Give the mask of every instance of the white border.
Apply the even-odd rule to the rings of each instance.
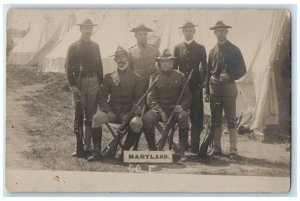
[[[88,3],[93,4],[101,3],[104,4],[123,4],[124,2],[120,0],[111,0],[107,2],[102,2],[95,0],[73,0],[69,2],[61,0],[47,0],[43,1],[33,0],[27,0],[26,2],[21,0],[2,0],[1,3],[2,6],[1,9],[2,12],[0,20],[4,23],[3,12],[3,4],[40,4],[38,5],[44,4],[44,6],[51,3],[55,4],[59,4],[67,6],[66,4],[70,3],[75,4],[80,4],[86,7]],[[218,8],[222,4],[222,6],[237,7],[236,3],[237,1],[231,0],[226,1],[226,6],[223,1],[219,0],[209,0],[200,2],[196,0],[192,1],[191,0],[179,1],[174,0],[171,2],[165,2],[165,4],[191,4],[202,3],[207,4],[202,6],[206,7],[209,3],[211,7],[211,5],[215,3]],[[295,0],[288,0],[284,1],[274,0],[267,1],[255,0],[250,1],[250,0],[238,2],[240,4],[249,4],[248,6],[252,7],[252,6],[256,7],[260,5],[252,5],[255,4],[261,4],[267,6],[269,6],[265,4],[295,4],[299,3]],[[299,77],[299,72],[296,68],[294,65],[293,72],[293,98],[294,104],[298,98],[299,91],[298,82],[295,76]],[[134,4],[138,4],[138,5],[151,3],[154,4],[159,4],[163,1],[156,0],[148,1],[149,2],[144,1],[142,2],[137,0],[133,1],[126,1],[126,3]],[[3,118],[5,113],[5,94],[1,92],[0,105],[0,110]],[[293,105],[293,111],[298,111],[295,113],[293,113],[293,118],[294,124],[293,131],[297,132],[297,127],[295,126],[299,124],[297,117],[297,122],[295,122],[297,114],[299,114],[299,108]],[[5,92],[5,68],[3,68],[2,73],[0,77],[1,81],[2,91]],[[297,24],[293,21],[293,25],[292,27],[293,31],[297,31],[299,23],[299,15],[297,15]],[[0,53],[4,56],[0,58],[0,63],[4,63],[3,59],[5,55],[4,48],[2,48]],[[1,47],[5,46],[4,41],[4,35],[2,30],[2,37],[0,45]],[[4,130],[5,122],[0,121],[1,132],[5,131]],[[4,164],[2,164],[1,169],[0,178],[3,178],[4,169],[3,171]],[[299,47],[299,40],[297,40],[297,44],[292,44],[294,48]],[[220,200],[232,200],[233,198],[226,197],[224,198],[220,198]],[[3,161],[4,158],[3,151],[0,156],[0,160]],[[299,154],[297,154],[297,165],[299,168]],[[298,136],[297,142],[293,143],[295,145],[300,144]],[[28,197],[24,200],[33,200],[33,198]],[[293,200],[297,198],[286,198],[284,199]],[[126,198],[129,200],[133,200],[133,198]],[[2,190],[4,183],[1,183]],[[1,141],[4,145],[3,137]],[[299,183],[299,178],[297,178],[297,183]],[[60,200],[65,200],[68,198],[63,198]],[[272,198],[272,200],[277,200],[276,198]],[[46,199],[51,200],[51,197]],[[229,4],[234,4],[236,5],[227,5]],[[278,197],[273,194],[272,196]],[[168,196],[174,196],[173,194]],[[59,198],[53,198],[57,200]],[[70,198],[73,200],[76,198]],[[115,198],[119,200],[121,198]],[[164,197],[163,200],[167,200]],[[176,200],[173,197],[172,200]],[[239,197],[234,199],[240,199]],[[254,198],[248,198],[252,200]],[[296,61],[293,63],[296,64]],[[294,95],[297,94],[297,97]],[[3,28],[3,26],[0,27]],[[35,198],[40,199],[41,198]]]

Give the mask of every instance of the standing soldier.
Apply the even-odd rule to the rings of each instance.
[[[211,112],[213,115],[216,103],[220,104],[220,111],[217,111],[217,119],[215,123],[216,127],[214,136],[214,141],[215,145],[214,149],[214,153],[220,155],[222,154],[221,143],[221,138],[222,114],[224,109],[227,126],[229,128],[230,148],[230,158],[234,159],[238,156],[237,147],[236,113],[236,104],[237,92],[235,80],[239,79],[246,74],[246,68],[242,54],[238,47],[233,44],[226,38],[228,31],[228,29],[233,27],[225,25],[222,21],[218,21],[215,26],[209,29],[214,31],[218,41],[217,45],[213,47],[209,54],[208,67],[208,72],[206,78],[206,84],[205,89],[206,93],[205,97],[205,101],[210,101]]]
[[[134,28],[130,32],[134,32],[137,40],[137,44],[130,48],[129,49],[129,66],[133,72],[134,72],[139,75],[139,82],[144,93],[147,89],[149,84],[150,75],[154,72],[156,71],[155,58],[161,55],[157,47],[152,45],[148,44],[148,33],[153,31],[151,30],[153,29],[148,28],[143,24],[141,24]],[[138,146],[139,138],[138,138],[135,145],[134,149],[136,150]]]
[[[157,81],[147,97],[147,102],[150,108],[150,109],[143,117],[143,129],[148,144],[149,150],[157,150],[155,139],[155,127],[159,121],[167,122],[169,117],[173,110],[176,112],[175,118],[179,125],[179,136],[181,155],[181,160],[182,162],[186,161],[186,157],[184,154],[186,147],[188,139],[188,119],[189,119],[187,111],[190,107],[192,99],[191,94],[189,87],[186,87],[179,105],[175,105],[186,82],[185,76],[180,72],[172,69],[173,61],[176,58],[172,56],[170,51],[167,49],[163,52],[162,56],[157,58],[159,66],[161,70]],[[151,76],[150,83],[155,79],[157,75],[155,74]]]
[[[174,69],[178,69],[187,77],[193,68],[193,73],[189,82],[189,86],[191,90],[192,96],[192,103],[190,108],[191,128],[191,150],[190,150],[192,154],[198,154],[199,150],[200,140],[200,135],[203,128],[203,116],[204,112],[203,107],[203,85],[207,68],[207,60],[205,47],[195,42],[193,37],[195,33],[195,27],[198,25],[195,25],[191,22],[186,22],[181,28],[184,36],[185,41],[177,45],[174,50],[174,56],[179,58],[174,61],[173,67]]]
[[[139,82],[138,75],[137,75],[129,69],[128,62],[128,54],[126,50],[122,47],[118,47],[114,55],[115,59],[114,59],[118,66],[116,71],[106,74],[104,77],[103,85],[99,88],[97,101],[100,107],[99,115],[95,115],[94,118],[94,122],[101,122],[101,124],[110,122],[113,123],[121,123],[125,121],[130,115],[133,105],[137,103],[140,97],[142,97],[143,93],[142,89]],[[142,122],[140,118],[142,107],[138,106],[134,112],[136,117],[130,121],[130,126],[124,146],[124,150],[129,150],[133,145],[135,139],[137,135],[140,131],[142,126]],[[88,159],[89,161],[95,160],[94,156]],[[100,120],[96,120],[97,117]]]
[[[85,19],[82,23],[78,24],[80,26],[81,38],[77,41],[71,44],[68,50],[65,65],[67,77],[73,94],[73,99],[75,108],[74,129],[76,136],[77,145],[76,146],[76,150],[71,156],[84,157],[86,152],[91,152],[91,138],[102,138],[102,133],[97,129],[92,129],[91,125],[93,116],[96,112],[97,108],[96,98],[98,89],[103,80],[103,71],[99,47],[97,43],[90,40],[93,30],[93,26],[97,26],[89,19]],[[84,142],[83,141],[83,137],[82,132],[79,134],[83,127],[82,122],[84,118],[85,122],[85,129]],[[87,146],[83,147],[83,142]]]

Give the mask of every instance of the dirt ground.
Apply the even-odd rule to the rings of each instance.
[[[54,73],[44,73],[38,72],[36,68],[7,66],[6,109],[6,165],[7,169],[51,170],[65,170],[125,172],[132,170],[137,164],[132,166],[122,163],[117,160],[108,160],[104,162],[94,162],[90,163],[83,159],[74,158],[69,155],[74,150],[75,138],[72,132],[72,109],[71,94],[68,89],[65,75]],[[228,135],[222,135],[222,145],[225,152],[225,156],[219,157],[215,156],[205,160],[201,160],[194,156],[188,156],[188,162],[181,164],[176,163],[155,165],[154,171],[162,173],[207,174],[219,175],[270,176],[275,176],[290,177],[290,152],[285,148],[289,147],[289,143],[276,143],[270,144],[262,143],[257,136],[247,135],[239,136],[238,141],[238,146],[240,157],[237,161],[230,161],[228,155],[227,149],[229,145]],[[102,148],[112,139],[111,135],[104,129],[102,144]],[[140,149],[146,149],[147,145],[143,136],[140,142]],[[142,171],[147,171],[149,168],[149,164],[138,164]]]

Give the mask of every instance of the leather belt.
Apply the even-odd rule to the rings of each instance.
[[[93,72],[83,72],[82,75],[82,77],[92,77],[97,76],[97,74]]]
[[[220,79],[221,78],[216,78],[216,77],[212,75],[210,78],[210,81],[213,83],[227,83],[232,82],[234,81],[230,79],[225,81]]]

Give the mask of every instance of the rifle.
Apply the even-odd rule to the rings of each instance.
[[[174,109],[171,114],[166,123],[163,129],[162,136],[160,140],[159,147],[158,145],[158,150],[163,150],[164,146],[169,134],[170,129],[172,128],[172,124],[175,113],[175,109]],[[184,92],[187,86],[193,72],[193,69],[192,69],[182,89],[178,99],[177,100],[176,105],[180,105],[179,104],[182,98]]]
[[[77,150],[84,151],[84,147],[85,141],[84,143],[83,128],[83,114],[82,110],[81,97],[79,97],[79,98],[75,100],[75,118],[74,127],[74,131],[76,138],[77,146]],[[81,92],[82,75],[83,71],[83,67],[81,63],[80,64],[80,68],[78,80],[78,88]]]
[[[214,137],[216,128],[217,120],[218,122],[218,117],[220,109],[220,96],[219,98],[215,104],[212,112],[211,123],[210,127],[207,132],[202,144],[201,144],[199,152],[199,157],[201,158],[205,158],[207,155],[208,147],[213,144]]]
[[[203,142],[200,147],[199,154],[198,154],[200,158],[203,158],[207,156],[208,147],[210,146],[212,147],[215,134],[216,126],[220,109],[220,106],[221,96],[219,91],[219,94],[216,99],[215,106],[214,104],[213,110],[211,114],[211,124],[209,130],[208,130],[204,139]],[[227,69],[227,64],[224,64],[224,57],[223,60],[221,62],[223,70],[222,74],[223,73],[226,73]],[[222,88],[222,83],[219,83],[219,90],[220,92]],[[219,65],[219,60],[217,60],[217,64],[215,65]]]
[[[168,136],[169,140],[169,150],[173,149],[175,152],[180,154],[180,148],[174,143],[173,138],[172,138],[177,127],[175,127],[175,123],[173,123],[172,126],[172,128],[170,132],[171,133],[169,137]],[[156,126],[156,127],[160,133],[161,134],[163,134],[163,127],[158,123]],[[158,145],[160,144],[162,139],[161,138],[157,144]]]
[[[159,75],[158,75],[150,85],[146,92],[143,95],[139,100],[133,107],[130,113],[127,118],[123,121],[120,127],[118,127],[116,137],[114,137],[114,139],[110,141],[108,145],[103,149],[102,154],[104,156],[114,156],[117,148],[120,143],[121,139],[127,134],[129,124],[131,120],[134,116],[136,108],[141,105],[148,94],[152,89],[154,85],[158,79]]]

